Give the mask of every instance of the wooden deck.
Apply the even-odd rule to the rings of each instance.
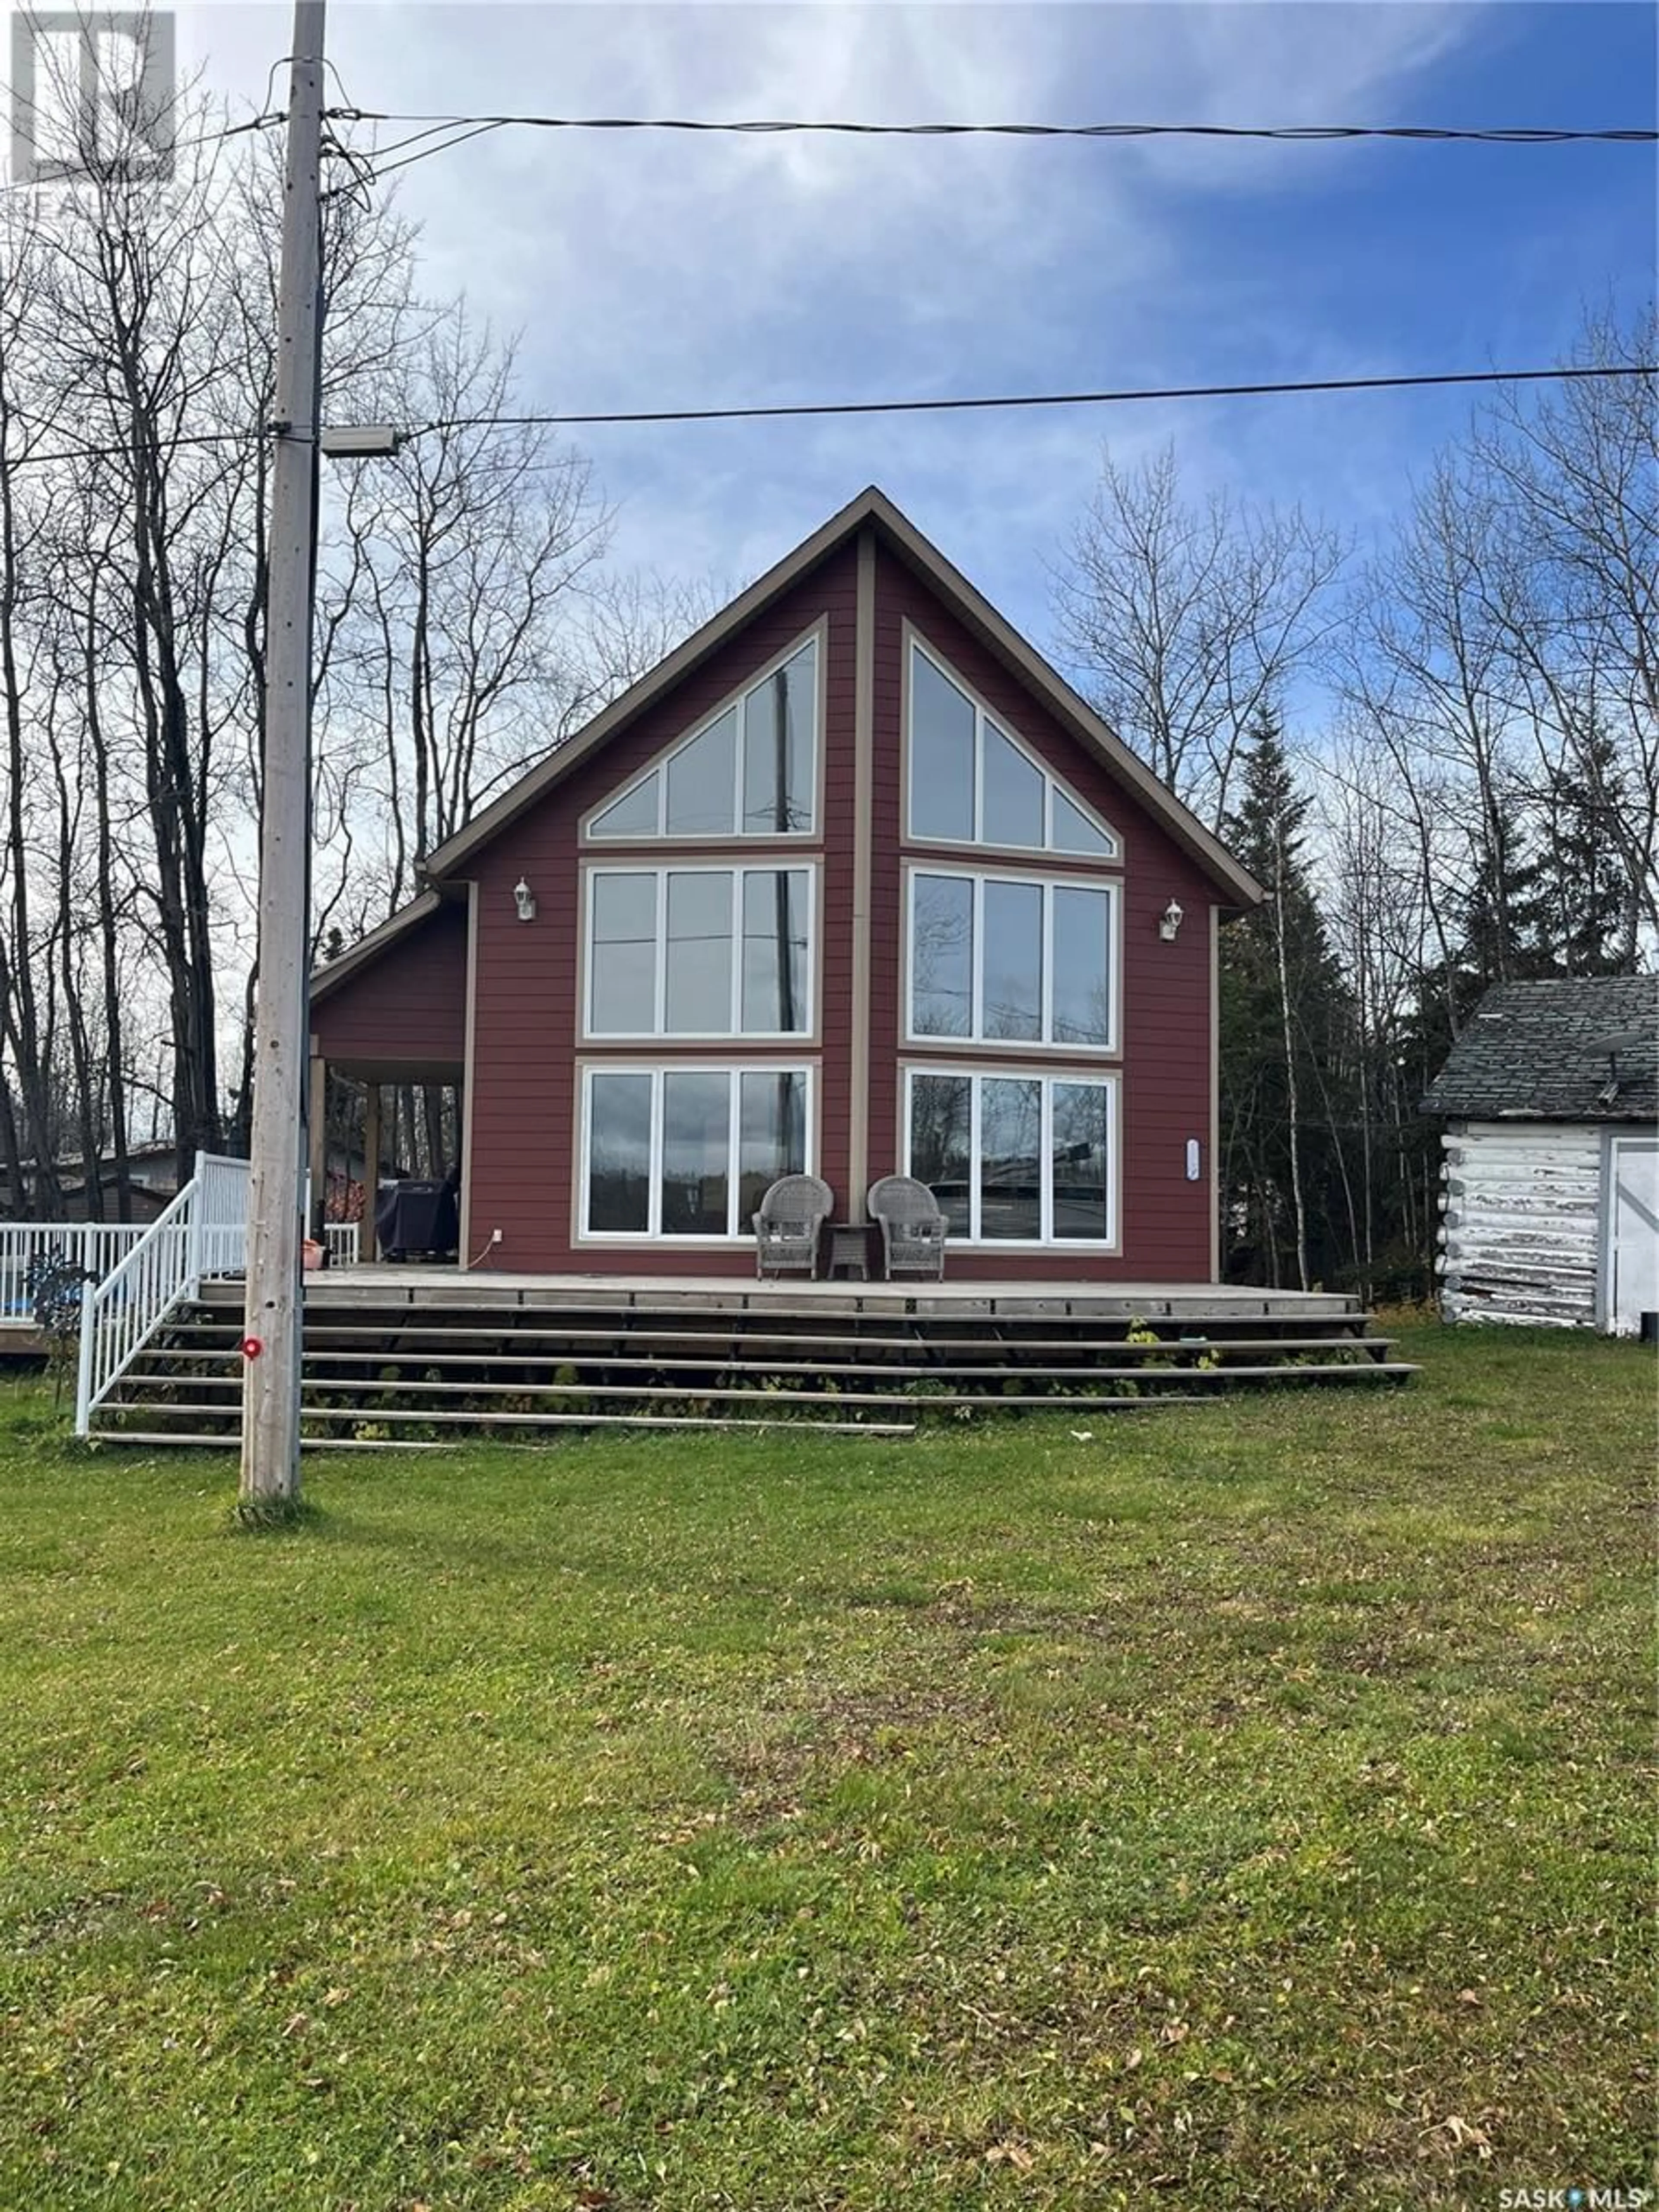
[[[1211,1398],[1219,1390],[1326,1382],[1362,1387],[1408,1377],[1356,1301],[1345,1296],[1191,1284],[884,1283],[526,1274],[384,1264],[327,1272],[306,1282],[302,1433],[311,1447],[434,1446],[486,1431],[555,1435],[565,1429],[798,1426],[902,1437],[924,1419],[1041,1413],[1091,1418]],[[95,1430],[112,1442],[227,1443],[235,1434],[242,1388],[242,1285],[230,1280],[205,1284],[198,1304],[173,1317],[100,1411]]]
[[[1042,1315],[1146,1320],[1316,1318],[1325,1323],[1351,1317],[1357,1328],[1364,1319],[1360,1302],[1346,1295],[1212,1284],[951,1281],[773,1279],[622,1274],[539,1274],[415,1263],[380,1263],[323,1271],[306,1280],[307,1312],[405,1304],[412,1308],[549,1311],[601,1307],[618,1312],[674,1310],[756,1315],[797,1307],[817,1312],[949,1316]]]

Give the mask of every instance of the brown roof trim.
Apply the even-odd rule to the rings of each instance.
[[[343,983],[385,953],[404,936],[435,915],[447,902],[436,890],[427,890],[333,960],[313,970],[309,980],[309,999],[313,1004],[328,996]]]
[[[872,523],[881,528],[903,556],[982,637],[1012,672],[1068,726],[1217,885],[1224,903],[1234,908],[1253,908],[1267,895],[1260,884],[1011,624],[877,487],[865,489],[684,642],[648,673],[428,857],[428,873],[434,878],[455,876],[491,840],[640,713],[838,547]]]
[[[683,678],[854,532],[868,516],[872,493],[866,491],[839,512],[693,634],[647,673],[428,857],[428,871],[434,878],[453,875],[486,843],[526,811],[620,728]]]

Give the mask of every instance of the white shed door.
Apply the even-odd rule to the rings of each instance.
[[[1620,1334],[1636,1334],[1642,1312],[1659,1310],[1659,1144],[1650,1139],[1614,1138],[1611,1148],[1612,1325]]]

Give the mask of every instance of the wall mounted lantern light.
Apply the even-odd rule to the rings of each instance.
[[[518,918],[522,923],[533,922],[537,911],[536,899],[526,880],[522,876],[514,887],[514,893]]]
[[[1184,917],[1183,910],[1178,902],[1172,898],[1158,919],[1159,937],[1165,942],[1173,942],[1176,938]]]

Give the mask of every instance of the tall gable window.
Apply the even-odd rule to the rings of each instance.
[[[815,831],[817,748],[817,647],[810,639],[623,792],[590,821],[586,835],[593,841],[809,836]]]
[[[920,641],[912,638],[909,649],[908,834],[918,841],[973,843],[1115,861],[1121,856],[1118,840],[1063,784],[1026,751]]]

